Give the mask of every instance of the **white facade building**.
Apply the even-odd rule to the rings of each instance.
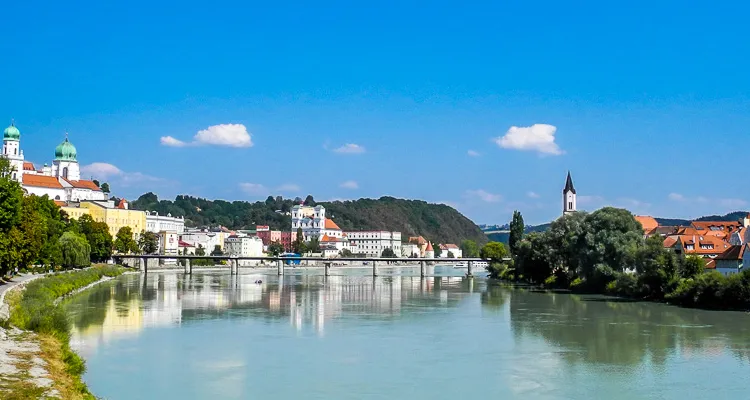
[[[161,232],[173,232],[179,234],[183,234],[185,230],[184,217],[172,217],[171,213],[161,217],[156,211],[152,212],[146,211],[146,231],[158,233]]]
[[[292,209],[292,231],[295,232],[299,229],[302,229],[303,237],[303,241],[308,242],[315,237],[319,239],[324,235],[326,217],[325,212],[325,208],[321,206],[317,206],[313,207],[300,205],[295,205]]]
[[[253,236],[243,236],[231,235],[225,239],[224,247],[224,251],[226,255],[237,257],[263,257],[263,243],[260,238]],[[257,265],[259,261],[255,260],[239,260],[240,266],[244,266]]]
[[[401,256],[404,257],[420,257],[421,255],[420,247],[417,244],[413,243],[402,243],[401,248]]]
[[[385,249],[389,248],[393,250],[394,254],[398,257],[402,256],[401,232],[377,231],[356,231],[354,232],[346,232],[345,235],[349,241],[350,251],[355,254],[363,254],[369,257],[380,257]]]
[[[47,195],[50,199],[60,201],[76,201],[92,200],[96,201],[107,200],[107,195],[93,181],[81,179],[76,149],[69,141],[66,133],[66,138],[55,150],[55,157],[51,167],[45,164],[43,168],[38,169],[30,162],[25,161],[24,154],[20,147],[20,131],[12,124],[3,131],[3,145],[2,156],[8,159],[13,169],[12,177],[21,184],[25,194],[32,194],[40,196]]]
[[[180,240],[194,244],[196,248],[199,246],[205,249],[207,254],[210,254],[215,249],[217,245],[225,252],[226,239],[231,235],[229,233],[204,230],[190,230],[182,233],[180,236]]]

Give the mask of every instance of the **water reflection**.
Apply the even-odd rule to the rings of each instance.
[[[750,327],[747,314],[734,312],[721,312],[686,309],[646,302],[636,302],[593,296],[547,293],[540,294],[527,290],[512,290],[512,296],[507,288],[492,287],[483,298],[483,302],[509,301],[512,332],[517,339],[531,335],[541,337],[550,344],[562,350],[561,356],[568,364],[607,364],[637,367],[644,364],[662,366],[673,357],[685,361],[695,357],[714,358],[729,355],[747,362],[750,352]]]
[[[385,277],[294,275],[280,277],[261,275],[196,274],[190,275],[165,273],[152,275],[129,275],[86,291],[66,304],[72,319],[72,344],[86,356],[100,344],[115,339],[138,335],[144,328],[177,325],[202,320],[252,317],[272,320],[287,319],[297,331],[309,327],[323,335],[327,321],[338,318],[391,319],[403,317],[404,309],[431,309],[454,306],[462,298],[474,291],[475,281],[461,277],[431,277],[427,278],[396,276]],[[262,284],[254,283],[260,279]]]

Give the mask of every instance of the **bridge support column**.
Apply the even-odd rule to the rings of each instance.
[[[237,259],[235,260],[234,261],[235,275],[239,275],[240,261]]]
[[[424,261],[420,261],[420,277],[424,278],[426,274],[426,262]]]
[[[467,268],[467,277],[473,277],[473,261],[468,261]]]
[[[377,263],[377,262],[373,260],[372,262],[373,266],[372,271],[372,276],[374,277],[378,276]]]
[[[142,268],[144,273],[147,273],[148,268],[147,261],[148,261],[147,258],[143,257],[142,260],[143,268]]]
[[[192,264],[192,260],[190,259],[186,259],[186,266],[188,274],[192,275],[193,271]]]
[[[325,262],[324,264],[325,272],[325,276],[330,276],[330,274],[331,262]]]
[[[278,260],[276,261],[277,265],[277,274],[280,276],[284,275],[284,267],[283,262],[282,260]]]

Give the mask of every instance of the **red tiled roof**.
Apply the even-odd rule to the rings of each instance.
[[[321,242],[336,242],[339,240],[335,237],[330,236],[326,235],[323,235],[320,241]]]
[[[415,243],[419,245],[421,245],[427,243],[426,239],[424,237],[420,236],[416,237],[410,237],[408,241],[411,243]]]
[[[445,244],[445,247],[449,249],[458,249],[459,247],[457,245],[453,244],[448,243],[450,244]]]
[[[672,248],[678,241],[678,237],[674,237],[670,236],[665,239],[663,243],[663,247],[668,248]]]
[[[93,181],[87,180],[79,180],[77,181],[67,180],[74,188],[85,189],[89,189],[95,191],[101,191],[101,190]]]
[[[23,165],[23,170],[26,171],[35,171],[35,168],[32,162],[24,162]]]
[[[126,209],[127,201],[125,199],[121,199],[118,204],[117,207],[119,209]]]
[[[679,237],[685,254],[696,254],[701,255],[720,254],[726,251],[731,246],[726,242],[714,236],[705,236],[701,237],[696,235],[685,235]],[[709,249],[700,248],[703,245],[712,245],[713,247]],[[687,245],[693,245],[693,249],[687,249]]]
[[[650,216],[635,216],[635,218],[642,226],[645,234],[652,231],[659,226],[658,223],[655,218],[654,218]]]
[[[742,260],[745,249],[745,245],[733,245],[735,246],[730,246],[727,250],[715,257],[715,259],[720,260]]]
[[[334,230],[340,230],[340,228],[335,222],[330,219],[326,218],[324,227],[325,229]]]
[[[181,240],[178,241],[178,246],[181,247],[194,247],[194,245],[187,242],[185,242]]]
[[[63,201],[58,200],[54,200],[54,202],[57,206],[62,207],[62,206],[66,206],[66,203]]]
[[[62,189],[63,187],[59,181],[56,177],[42,175],[28,174],[23,174],[22,179],[23,185],[29,186],[40,187],[45,187],[49,188]]]
[[[432,244],[429,242],[427,242],[427,246],[425,250],[426,251],[434,251]]]

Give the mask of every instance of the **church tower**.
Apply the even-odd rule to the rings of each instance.
[[[563,190],[563,216],[576,211],[576,191],[574,187],[570,172],[568,172],[565,187]]]
[[[24,171],[23,167],[24,161],[24,157],[23,153],[20,149],[20,131],[15,126],[13,121],[11,125],[4,130],[3,145],[3,151],[2,155],[8,159],[13,170],[11,177],[18,182],[22,182],[22,175]]]
[[[68,139],[67,132],[66,135],[65,140],[55,148],[55,159],[53,162],[52,171],[53,175],[59,178],[63,178],[69,181],[76,181],[80,180],[80,169],[77,160],[77,152],[75,147]]]

